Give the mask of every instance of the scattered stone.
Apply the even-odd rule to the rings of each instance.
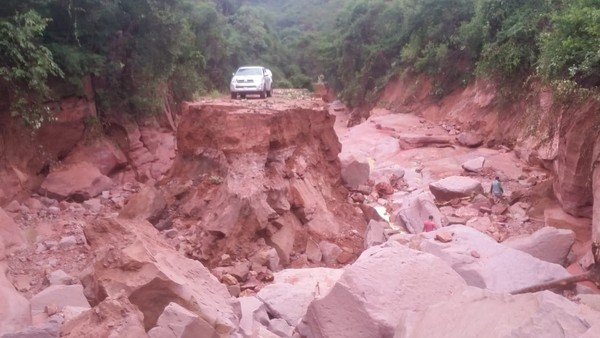
[[[73,306],[66,306],[61,310],[62,314],[64,317],[65,321],[68,321],[76,317],[82,313],[89,310],[89,308]]]
[[[354,257],[353,253],[344,250],[344,251],[337,256],[336,261],[341,264],[348,264]]]
[[[257,297],[267,306],[267,310],[271,316],[284,319],[288,325],[295,327],[304,315],[310,303],[316,298],[322,297],[326,295],[343,273],[342,269],[316,268],[307,268],[303,269],[287,269],[275,274],[275,279],[274,283],[266,286],[258,292]]]
[[[463,132],[458,135],[457,140],[459,144],[464,146],[466,147],[475,148],[481,146],[483,143],[483,137],[480,136],[472,132]]]
[[[238,298],[240,305],[241,311],[241,315],[239,325],[239,330],[242,335],[246,337],[251,337],[255,332],[255,322],[264,325],[268,325],[269,319],[264,303],[256,297],[251,296],[249,297],[242,297]]]
[[[365,197],[363,194],[356,192],[354,192],[350,194],[350,199],[354,202],[358,203],[362,203],[365,201]]]
[[[239,284],[236,284],[232,285],[228,285],[227,288],[232,297],[239,297],[241,292],[241,287]]]
[[[416,191],[408,195],[393,199],[393,203],[399,206],[396,218],[399,225],[404,226],[410,233],[419,233],[423,231],[424,222],[429,216],[433,216],[433,221],[439,226],[447,225],[447,219],[440,211],[435,204],[433,195],[428,192]]]
[[[55,270],[47,275],[48,282],[52,285],[70,285],[75,284],[75,279],[62,270]]]
[[[233,263],[231,256],[228,254],[223,254],[219,263],[219,266],[231,266]]]
[[[163,196],[162,193],[155,188],[149,185],[144,185],[137,193],[131,196],[121,211],[119,216],[128,219],[142,219],[147,220],[153,224],[158,223],[166,206],[166,201]]]
[[[95,167],[87,162],[81,162],[50,173],[43,182],[40,188],[40,194],[61,200],[71,198],[80,202],[94,197],[99,195],[102,191],[110,189],[113,184],[112,180],[104,175]]]
[[[360,162],[353,158],[343,161],[342,162],[342,167],[341,176],[344,183],[349,189],[357,188],[358,186],[366,184],[369,178],[370,172],[370,167],[368,163],[364,162]]]
[[[458,198],[468,197],[474,194],[482,193],[483,189],[481,183],[477,180],[468,177],[460,176],[451,176],[432,183],[428,186],[436,199],[443,202]]]
[[[61,329],[60,338],[66,338],[95,337],[146,337],[147,335],[143,323],[143,314],[131,303],[127,297],[122,294],[116,298],[107,298],[94,307],[94,309],[82,312],[78,315],[65,323]],[[159,316],[158,312],[155,316]]]
[[[63,322],[63,318],[59,315],[54,315],[48,320],[38,324],[26,327],[21,330],[7,334],[3,335],[2,338],[54,338],[59,337],[60,326],[61,326]]]
[[[356,262],[346,268],[341,277],[327,294],[314,300],[310,305],[298,331],[302,336],[313,337],[392,337],[402,311],[422,310],[465,287],[465,281],[438,258],[389,242],[383,246],[370,248],[363,252]]]
[[[479,253],[475,250],[472,250],[471,252],[471,256],[475,258],[479,258],[481,257]]]
[[[319,246],[312,238],[308,238],[305,252],[308,260],[314,263],[318,263],[321,262],[323,255]]]
[[[293,331],[294,331],[294,327],[290,326],[285,320],[278,318],[273,318],[269,323],[268,329],[279,337],[283,337],[287,338],[292,337]]]
[[[61,239],[58,244],[58,247],[64,249],[70,248],[71,247],[77,245],[77,238],[74,236],[68,236],[61,238]]]
[[[153,338],[165,338],[166,336],[175,338],[198,337],[213,337],[218,335],[214,328],[202,318],[177,303],[172,302],[167,305],[157,321],[157,325],[148,332],[148,337]]]
[[[364,248],[366,249],[370,247],[384,243],[386,240],[385,234],[384,232],[388,225],[386,222],[379,222],[372,219],[368,224],[365,235],[364,240]]]
[[[226,274],[223,274],[220,281],[227,285],[235,285],[239,284],[239,282],[237,278],[230,274]]]
[[[435,238],[437,241],[444,243],[452,242],[453,238],[453,234],[451,232],[443,231],[436,231]]]
[[[60,309],[66,306],[72,306],[90,308],[90,306],[84,295],[82,285],[76,284],[74,285],[52,285],[32,297],[30,301],[31,303],[31,313],[34,318],[40,318],[39,316],[45,312],[46,306],[55,305]]]
[[[333,243],[326,241],[321,241],[319,244],[319,248],[321,249],[323,261],[329,266],[335,265],[337,262],[337,257],[341,254],[343,250],[340,247]]]
[[[26,243],[25,239],[19,227],[9,215],[0,207],[0,261],[7,255],[24,247],[25,247]]]
[[[558,229],[551,227],[543,227],[530,235],[508,238],[503,244],[515,249],[528,253],[535,257],[548,262],[564,265],[567,263],[567,257],[575,241],[575,234],[572,230],[562,229]]]
[[[48,213],[51,215],[57,216],[59,215],[61,211],[59,207],[55,206],[51,206],[47,208]]]
[[[95,213],[99,213],[102,210],[103,206],[99,198],[93,198],[83,202],[84,207],[88,210]]]
[[[18,201],[14,200],[2,208],[8,212],[15,213],[20,212],[21,208],[21,204]]]
[[[45,310],[44,312],[49,316],[51,316],[59,312],[60,310],[58,306],[59,305],[54,304],[50,304],[45,306]]]
[[[478,172],[482,170],[485,163],[485,158],[483,157],[478,157],[467,161],[462,164],[462,168],[466,171],[471,172]]]
[[[455,225],[444,228],[444,231],[450,231],[454,234],[452,245],[438,242],[434,239],[435,233],[422,233],[423,239],[420,244],[419,249],[439,257],[455,270],[469,285],[500,292],[509,292],[545,282],[570,276],[566,269],[559,265],[543,261],[523,252],[498,243],[490,237],[476,230],[466,226]],[[476,250],[482,257],[477,259],[466,253]]]
[[[176,229],[171,229],[173,228],[166,230],[164,233],[165,237],[168,238],[172,239],[176,237],[178,233]]]
[[[400,338],[417,337],[449,337],[453,338],[464,337],[522,337],[526,338],[545,337],[581,337],[590,330],[591,323],[598,323],[598,314],[572,302],[563,297],[548,291],[511,296],[507,294],[496,294],[489,291],[471,288],[450,296],[440,303],[423,310],[410,313],[403,317],[397,327],[394,337]]]
[[[379,196],[386,196],[391,195],[394,193],[394,189],[390,183],[386,182],[380,182],[375,185],[375,189],[377,192]]]
[[[30,209],[30,211],[36,212],[44,208],[44,204],[42,202],[35,198],[31,198],[31,197],[27,199],[22,203]]]

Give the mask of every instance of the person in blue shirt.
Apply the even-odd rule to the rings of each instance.
[[[494,181],[492,183],[490,189],[490,193],[493,197],[494,201],[499,200],[503,197],[503,193],[504,193],[499,177],[496,177]]]

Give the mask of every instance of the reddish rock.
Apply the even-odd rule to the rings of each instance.
[[[493,238],[467,226],[454,225],[445,228],[444,231],[450,231],[454,234],[452,246],[435,240],[432,233],[423,234],[424,239],[420,243],[419,249],[432,254],[442,259],[460,275],[464,278],[468,285],[500,292],[508,292],[556,279],[564,278],[570,276],[566,269],[559,265],[543,261],[526,253],[498,243]],[[476,259],[467,253],[476,250],[482,256]]]
[[[342,162],[342,167],[341,176],[344,183],[347,187],[352,189],[357,187],[361,185],[365,185],[369,178],[370,172],[370,168],[369,164],[364,162],[360,162],[353,158]]]
[[[55,170],[46,177],[40,188],[40,193],[59,200],[70,198],[79,201],[87,200],[96,196],[100,195],[102,191],[110,189],[113,184],[112,180],[104,175],[94,166],[86,162],[82,162],[67,167]]]
[[[9,215],[5,213],[1,207],[0,210],[0,261],[8,254],[24,247],[25,247],[26,243],[25,239],[19,227]]]
[[[494,293],[487,290],[468,288],[467,290],[451,295],[440,303],[426,309],[407,314],[398,324],[394,337],[400,338],[417,337],[448,337],[452,338],[467,337],[505,337],[516,336],[526,338],[536,338],[541,336],[554,337],[596,337],[600,330],[595,330],[596,334],[589,331],[594,331],[593,323],[598,323],[598,315],[594,311],[549,291],[538,292],[511,296],[503,293]],[[521,316],[510,315],[519,312]]]
[[[150,223],[140,220],[110,219],[98,219],[87,224],[84,229],[87,240],[95,254],[92,276],[94,283],[86,286],[97,290],[98,294],[114,299],[123,294],[143,313],[143,322],[146,330],[152,329],[160,314],[156,306],[186,299],[187,309],[193,312],[210,324],[221,335],[227,336],[236,329],[238,320],[234,310],[234,302],[225,285],[221,284],[200,262],[184,257],[167,244]]]
[[[565,109],[564,114],[568,116],[563,118],[558,127],[560,136],[555,159],[553,164],[556,178],[553,182],[554,193],[564,210],[571,215],[591,218],[593,213],[594,191],[590,182],[597,170],[600,150],[594,144],[600,144],[600,134],[597,127],[600,123],[597,113],[600,107],[597,102],[589,101],[577,106],[575,111]]]
[[[89,337],[147,337],[143,322],[144,316],[136,306],[132,304],[126,296],[121,295],[115,298],[109,297],[96,306],[90,311],[85,312],[65,323],[61,329],[60,337],[70,338]]]
[[[550,227],[543,227],[530,235],[508,238],[503,244],[518,250],[529,253],[533,256],[545,261],[562,265],[567,264],[567,257],[575,241],[575,234],[572,230],[562,229],[558,229]]]
[[[455,138],[457,139],[458,143],[462,145],[467,147],[474,148],[481,146],[483,143],[483,137],[480,136],[472,132],[463,132],[457,136],[459,137]]]
[[[350,197],[353,202],[359,203],[363,203],[365,201],[365,197],[363,194],[356,192],[352,192],[354,193],[351,193]]]
[[[438,201],[449,201],[453,199],[467,197],[478,193],[482,193],[483,189],[481,183],[477,180],[468,177],[460,176],[450,176],[438,181],[431,183],[429,187],[431,191]]]
[[[453,234],[451,232],[443,231],[437,231],[435,235],[435,240],[444,243],[452,242],[453,238]]]
[[[430,146],[449,145],[452,141],[451,137],[445,136],[433,136],[414,134],[410,134],[404,133],[398,137],[398,141],[400,148],[404,150],[416,148],[420,148]]]
[[[65,164],[71,165],[83,162],[88,162],[97,168],[104,175],[109,175],[119,168],[123,168],[127,163],[127,159],[124,153],[110,141],[103,138],[95,140],[92,144],[80,143],[67,157],[63,162]]]
[[[162,338],[171,337],[175,338],[198,337],[217,337],[219,336],[213,327],[202,318],[193,312],[176,303],[172,302],[165,307],[157,322],[155,327],[148,331],[148,337],[153,338]]]
[[[410,233],[419,233],[423,231],[424,222],[429,216],[433,216],[433,220],[436,225],[442,226],[447,224],[447,219],[436,206],[432,193],[420,191],[416,191],[408,195],[394,200],[393,201],[394,205],[397,205],[398,210],[397,215],[398,222],[407,229]]]
[[[336,258],[337,262],[341,264],[347,264],[354,258],[354,254],[351,254],[353,253],[346,251],[341,252]]]
[[[379,222],[372,219],[368,224],[366,232],[364,236],[364,248],[366,249],[373,246],[383,244],[386,240],[385,229],[389,227],[388,222]]]
[[[154,224],[160,219],[166,207],[166,201],[161,192],[152,186],[144,185],[137,193],[131,196],[121,211],[119,215],[121,217],[129,219],[135,219],[137,218],[147,220]]]
[[[339,246],[333,243],[326,241],[321,241],[319,244],[322,254],[323,261],[329,266],[334,266],[337,262],[337,258],[343,251]]]
[[[483,157],[478,157],[473,159],[472,159],[465,162],[461,165],[464,170],[470,172],[478,172],[482,170],[485,162],[485,158]]]
[[[311,303],[303,320],[302,326],[298,328],[301,335],[309,337],[392,337],[401,314],[405,311],[423,310],[465,287],[465,281],[446,264],[432,255],[421,253],[396,244],[385,247],[373,247],[363,252],[356,262],[345,268],[342,276],[328,293]]]
[[[386,196],[391,195],[394,193],[394,189],[390,183],[386,182],[380,182],[375,185],[375,189],[379,195],[380,196]]]
[[[16,290],[6,277],[6,269],[4,263],[0,263],[0,336],[20,330],[31,324],[31,317],[30,304],[28,300]],[[0,208],[0,213],[3,211]]]

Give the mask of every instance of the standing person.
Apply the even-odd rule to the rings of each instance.
[[[429,232],[434,231],[437,227],[434,221],[433,220],[433,216],[430,215],[426,221],[425,219],[423,230],[423,232]]]
[[[499,200],[502,198],[504,192],[500,181],[499,177],[496,177],[494,181],[492,181],[490,188],[490,194],[491,194],[494,201]]]

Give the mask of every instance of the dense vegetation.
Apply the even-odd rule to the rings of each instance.
[[[401,72],[427,73],[436,80],[432,95],[442,96],[454,87],[468,83],[475,76],[490,77],[508,87],[519,88],[518,83],[533,75],[551,83],[567,84],[569,88],[597,88],[600,84],[600,0],[353,0],[338,17],[334,30],[317,42],[319,55],[312,57],[323,61],[328,77],[341,92],[343,98],[352,104],[360,104],[375,98],[375,94],[391,77]]]
[[[273,70],[277,86],[308,86],[321,74],[337,89],[343,99],[354,106],[372,101],[390,78],[404,72],[425,73],[435,80],[432,95],[440,96],[478,76],[486,76],[508,86],[532,76],[569,88],[595,89],[600,85],[600,0],[211,0],[4,0],[0,12],[0,97],[11,104],[10,111],[35,127],[49,117],[46,101],[70,95],[82,95],[85,80],[89,78],[101,113],[151,113],[195,95],[226,90],[230,74],[238,65],[263,63]]]
[[[3,0],[0,13],[0,99],[10,102],[10,111],[35,127],[51,116],[44,102],[71,95],[82,95],[86,80],[90,79],[101,114],[118,113],[145,114],[162,110],[166,105],[192,98],[196,94],[203,94],[226,89],[231,72],[241,65],[262,63],[272,67],[275,77],[285,85],[286,78],[294,79],[296,69],[287,62],[288,52],[265,22],[265,13],[259,7],[243,5],[242,1],[223,0],[213,1],[189,0]]]

